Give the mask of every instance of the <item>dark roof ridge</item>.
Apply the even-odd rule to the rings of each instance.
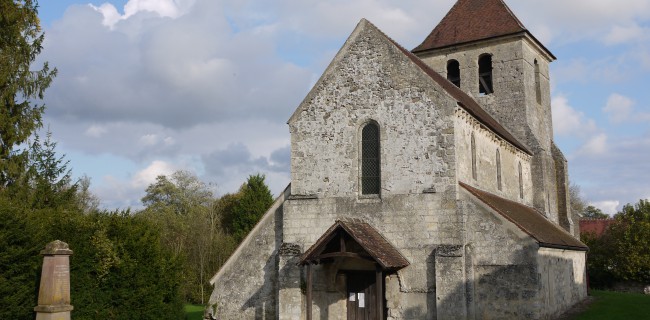
[[[497,195],[478,189],[460,181],[459,184],[461,186],[486,205],[514,224],[521,230],[533,238],[539,243],[540,247],[545,247],[574,250],[587,251],[588,247],[565,230],[548,220],[536,209],[512,200],[503,198]],[[515,214],[521,211],[527,211],[523,215],[530,220],[523,219],[521,214]],[[503,202],[510,207],[506,209]]]
[[[362,19],[375,29],[393,44],[423,71],[435,82],[440,85],[443,89],[457,101],[459,105],[479,121],[495,133],[519,149],[532,156],[532,152],[524,145],[516,139],[513,135],[491,116],[470,96],[431,68],[414,54],[403,47],[366,19]]]

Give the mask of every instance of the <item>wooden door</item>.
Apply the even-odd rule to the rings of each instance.
[[[376,276],[375,272],[351,272],[347,274],[347,320],[382,320],[377,318],[377,297]]]

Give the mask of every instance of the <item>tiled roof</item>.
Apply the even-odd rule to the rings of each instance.
[[[457,100],[458,104],[480,122],[507,141],[521,150],[532,155],[531,151],[521,143],[506,129],[497,121],[486,112],[473,98],[456,86],[447,79],[432,69],[420,59],[412,53],[404,48],[373,25],[369,23],[390,41],[424,72],[435,82],[439,85],[450,95]]]
[[[527,31],[525,27],[517,18],[502,0],[459,0],[423,42],[412,51],[416,52],[479,40]]]
[[[502,198],[493,194],[477,189],[459,181],[460,185],[481,201],[517,226],[523,231],[535,239],[539,243],[540,247],[545,247],[585,251],[589,249],[586,245],[555,224],[546,219],[543,215],[533,208],[527,206],[517,202]]]
[[[583,218],[579,220],[580,233],[582,234],[591,233],[598,237],[602,236],[609,227],[611,225],[617,220],[613,219],[599,219],[587,218]]]
[[[385,269],[399,269],[408,266],[409,263],[394,246],[387,241],[378,231],[366,222],[356,219],[350,219],[348,220],[336,220],[335,224],[326,231],[300,258],[300,264],[304,264],[312,262],[317,259],[323,250],[331,240],[335,239],[339,230],[343,230],[357,243],[378,263]]]
[[[413,52],[421,52],[429,50],[481,40],[520,33],[526,33],[552,57],[554,57],[525,27],[504,2],[503,0],[458,0],[453,7],[422,43],[413,50]]]

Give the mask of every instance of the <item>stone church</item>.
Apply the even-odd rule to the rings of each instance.
[[[327,69],[287,122],[291,136],[291,183],[210,283],[214,285],[209,311],[220,319],[552,319],[586,297],[586,246],[577,239],[578,231],[569,209],[567,161],[553,141],[550,92],[549,65],[556,57],[524,27],[502,0],[459,0],[420,45],[409,52],[366,20],[361,20]]]

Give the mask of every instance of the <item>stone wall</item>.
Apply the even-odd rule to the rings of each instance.
[[[362,21],[305,100],[290,119],[291,145],[292,198],[284,206],[283,234],[285,243],[298,246],[304,253],[339,217],[360,218],[374,227],[410,261],[410,266],[386,277],[386,294],[389,319],[433,318],[441,309],[436,306],[436,294],[443,295],[443,300],[465,301],[436,286],[436,250],[442,245],[462,245],[462,222],[456,212],[456,159],[454,145],[454,111],[457,103],[374,26]],[[381,144],[381,194],[376,196],[361,196],[359,189],[359,144],[361,128],[371,120],[379,124]],[[314,318],[336,318],[341,316],[338,302],[330,299],[336,292],[327,296],[328,306],[314,306]],[[280,298],[280,305],[297,304],[300,292],[299,283],[291,279]],[[286,263],[284,273],[298,275],[300,267]],[[315,269],[314,279],[327,276],[325,270]],[[323,287],[316,286],[314,297],[324,297]],[[463,258],[454,256],[445,260],[454,265]],[[460,279],[449,276],[445,280],[455,283],[464,280]],[[442,308],[453,308],[450,303]]]
[[[467,256],[472,258],[467,263],[467,282],[469,318],[480,319],[553,319],[576,303],[586,298],[585,252],[539,247],[537,241],[467,192],[461,190],[460,199],[466,223],[467,237]]]
[[[540,294],[536,260],[538,245],[536,241],[512,223],[475,198],[463,189],[459,194],[466,225],[466,246],[468,253],[467,271],[468,311],[470,319],[541,319],[542,311],[537,301]]]
[[[211,312],[219,319],[277,319],[278,261],[278,253],[281,243],[283,205],[286,196],[290,195],[290,185],[275,201],[271,207],[218,272],[209,282],[215,287],[209,301]]]
[[[461,89],[476,99],[479,104],[533,152],[534,156],[531,160],[532,202],[534,207],[545,214],[549,220],[559,224],[558,209],[558,192],[556,188],[556,179],[555,164],[552,154],[551,146],[553,139],[551,108],[549,64],[554,58],[549,55],[527,35],[521,35],[495,39],[459,46],[454,46],[421,54],[420,58],[435,70],[443,75],[447,74],[446,70],[447,62],[452,59],[459,61],[461,76]],[[494,93],[487,95],[479,94],[478,69],[478,58],[484,54],[490,54],[492,58]],[[538,90],[540,98],[538,102]]]
[[[472,116],[459,106],[456,110],[455,130],[457,165],[457,175],[459,180],[476,187],[508,199],[530,205],[532,204],[532,186],[530,161],[531,156],[518,149],[482,125]],[[471,138],[474,134],[476,157],[476,179],[473,179]],[[497,164],[496,155],[499,150],[501,170],[501,189],[499,189],[497,181]],[[523,197],[520,197],[519,164],[522,169],[522,181]]]
[[[453,115],[457,102],[438,86],[379,31],[366,22],[367,27],[358,28],[289,121],[291,136],[291,166],[293,195],[317,195],[321,197],[359,197],[359,143],[362,126],[373,120],[379,125],[381,144],[381,195],[421,193],[426,190],[444,191],[448,186],[454,184],[455,165],[453,127]]]
[[[541,290],[543,294],[540,301],[549,317],[551,319],[563,313],[576,303],[582,301],[587,297],[586,274],[586,252],[565,250],[548,248],[540,248],[537,261],[539,266],[538,270],[541,283]]]

